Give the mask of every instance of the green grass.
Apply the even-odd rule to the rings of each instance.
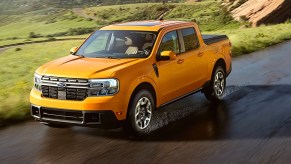
[[[217,34],[227,34],[230,39],[233,45],[232,50],[233,56],[237,56],[257,51],[265,48],[272,45],[291,39],[291,23],[283,23],[283,24],[264,26],[259,27],[255,28],[233,29],[229,30],[223,30],[210,32],[210,33]]]
[[[168,11],[164,18],[165,19],[172,20],[195,21],[199,23],[200,27],[203,31],[208,31],[222,29],[229,29],[238,28],[242,24],[233,20],[231,16],[224,10],[222,10],[218,1],[212,0],[207,0],[197,3],[172,3],[165,5],[160,4],[162,3],[144,3],[140,4],[120,5],[93,7],[84,9],[84,12],[91,16],[95,17],[96,19],[100,20],[99,24],[109,24],[119,22],[124,22],[138,20],[142,20],[157,19],[163,12]]]
[[[210,0],[206,0],[208,1],[204,1],[197,3],[189,3],[179,4],[170,12],[165,17],[165,19],[175,20],[190,21],[194,21],[198,23],[201,30],[204,31],[211,31],[221,29],[232,29],[239,28],[240,25],[241,27],[241,23],[234,21],[233,19],[226,10],[221,9],[221,7],[218,1]]]
[[[70,47],[79,46],[83,41],[65,41],[63,42],[42,43],[31,45],[21,46],[17,52],[17,48],[10,48],[1,53],[0,54],[0,85],[2,89],[0,91],[0,122],[14,121],[18,121],[27,118],[29,111],[29,93],[32,87],[33,83],[33,75],[36,68],[45,63],[52,60],[69,54]]]
[[[65,10],[58,11],[54,10],[48,10],[35,12],[31,12],[27,13],[20,17],[19,15],[3,16],[3,14],[0,18],[0,39],[5,40],[9,39],[14,37],[24,39],[28,38],[30,32],[44,36],[57,33],[69,31],[69,29],[84,28],[93,28],[97,29],[100,25],[93,21],[90,21],[84,18],[78,16],[69,11]]]
[[[141,20],[156,19],[162,12],[163,11],[158,11],[158,8],[162,6],[160,3],[143,3],[139,4],[119,5],[107,6],[93,7],[84,9],[84,12],[91,16],[92,16],[99,20],[101,24],[110,24],[114,22],[124,22],[128,21]]]

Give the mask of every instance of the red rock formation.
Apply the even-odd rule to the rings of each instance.
[[[237,8],[231,11],[231,14],[232,12],[234,18],[238,20],[241,18],[248,19],[248,21],[252,23],[254,25],[252,26],[257,26],[261,24],[268,24],[279,23],[283,22],[289,18],[291,18],[291,0],[249,0]]]

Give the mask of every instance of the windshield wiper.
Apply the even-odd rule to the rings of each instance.
[[[113,56],[107,56],[108,59],[121,59]]]

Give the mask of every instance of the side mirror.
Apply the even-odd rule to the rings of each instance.
[[[159,59],[160,61],[171,60],[175,60],[176,58],[176,53],[172,51],[163,51],[160,56]]]
[[[70,54],[74,54],[78,49],[78,47],[74,47],[70,49]]]

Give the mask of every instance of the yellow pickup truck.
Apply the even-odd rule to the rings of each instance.
[[[159,108],[201,90],[210,101],[218,101],[223,98],[226,82],[226,77],[231,73],[231,44],[226,35],[201,35],[198,27],[195,23],[178,21],[137,21],[106,26],[94,32],[80,47],[72,48],[69,55],[43,65],[35,71],[33,88],[30,95],[31,113],[34,118],[44,124],[53,127],[71,126],[100,127],[113,128],[122,125],[135,134],[140,135],[147,133],[153,119],[154,112]]]

